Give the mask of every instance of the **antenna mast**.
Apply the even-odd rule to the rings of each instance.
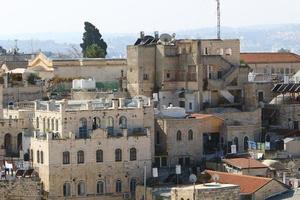
[[[217,2],[217,38],[220,39],[221,39],[221,17],[220,4],[220,0],[216,0]]]

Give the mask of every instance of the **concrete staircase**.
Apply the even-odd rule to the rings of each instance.
[[[219,91],[222,96],[231,103],[234,103],[234,96],[227,90],[221,90]]]

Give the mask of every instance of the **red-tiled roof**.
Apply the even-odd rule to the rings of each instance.
[[[263,52],[261,53],[241,53],[240,56],[240,60],[244,61],[246,63],[250,64],[269,63],[300,63],[300,56],[296,54],[292,53],[283,53]]]
[[[224,161],[225,163],[240,169],[258,168],[267,168],[267,166],[256,160],[251,158],[232,158],[230,159],[223,159],[223,163]]]
[[[216,175],[220,176],[219,177],[219,181],[217,182],[224,184],[232,184],[239,185],[240,187],[240,192],[243,194],[252,194],[273,180],[271,178],[267,178],[252,176],[241,175],[237,174],[233,174],[224,172],[220,172],[216,171],[206,170],[205,172],[211,175],[211,176]]]

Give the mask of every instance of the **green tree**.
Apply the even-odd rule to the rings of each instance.
[[[94,58],[98,57],[103,58],[107,55],[107,46],[106,42],[102,39],[102,36],[97,28],[92,24],[88,22],[85,22],[84,25],[85,32],[83,34],[83,43],[80,44],[82,51],[84,57],[90,57]],[[98,53],[93,53],[96,51]]]
[[[92,58],[103,58],[105,57],[105,53],[103,49],[102,49],[96,44],[91,44],[93,45],[89,45],[86,49],[85,53],[85,57]]]

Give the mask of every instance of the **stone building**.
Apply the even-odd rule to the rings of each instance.
[[[216,176],[217,174],[218,178],[219,178],[218,183],[227,184],[232,184],[240,186],[240,199],[243,200],[253,199],[258,200],[264,200],[284,193],[288,191],[289,191],[289,187],[281,182],[275,179],[259,177],[245,175],[241,175],[223,172],[221,172],[213,171],[209,170],[204,171],[212,176],[214,175]]]
[[[3,116],[3,85],[0,84],[0,120]]]
[[[155,160],[156,166],[161,167],[169,166],[173,167],[178,164],[186,167],[200,165],[203,158],[207,155],[216,153],[221,148],[220,139],[224,134],[223,130],[224,122],[222,119],[212,115],[197,115],[197,117],[191,118],[157,118],[155,123],[156,127],[155,140]]]
[[[298,71],[300,70],[300,56],[294,53],[287,52],[281,53],[283,52],[259,52],[255,53],[241,53],[240,57],[241,61],[249,65],[254,75],[261,80],[267,80],[278,79],[283,80],[283,76],[285,75],[290,77]]]
[[[94,78],[98,82],[109,82],[113,81],[117,82],[121,76],[126,76],[126,67],[127,63],[126,59],[113,59],[91,58],[87,58],[65,59],[54,59],[48,58],[40,52],[34,59],[29,60],[28,65],[28,69],[35,72],[44,80],[48,80],[54,77],[54,76],[62,78]]]
[[[256,111],[250,112],[239,112],[241,111],[207,114],[192,114],[187,117],[177,117],[156,116],[155,121],[155,134],[154,138],[155,152],[155,162],[158,167],[169,166],[173,167],[178,164],[185,166],[199,165],[204,158],[209,158],[220,154],[231,153],[231,145],[236,145],[237,153],[243,153],[248,151],[248,141],[259,141],[261,136],[261,110],[257,109]]]
[[[154,154],[154,148],[152,144],[154,128],[154,121],[153,106],[150,99],[124,99],[79,101],[71,100],[40,102],[35,102],[35,117],[33,121],[35,131],[30,143],[30,154],[33,165],[42,180],[48,199],[63,199],[67,198],[74,199],[117,199],[130,198],[134,193],[136,183],[143,183],[143,177],[146,169],[146,177],[149,177],[151,173],[152,158]]]
[[[140,95],[145,95],[150,97],[154,94],[159,102],[160,106],[170,104],[185,108],[187,112],[197,112],[207,107],[226,106],[241,106],[243,98],[243,83],[247,82],[248,71],[248,67],[244,66],[240,66],[240,45],[239,40],[177,40],[169,38],[166,42],[161,35],[160,39],[157,34],[155,37],[142,35],[135,44],[127,47],[127,89],[131,96]]]
[[[254,176],[267,177],[268,173],[268,166],[265,165],[259,161],[256,160],[251,158],[228,158],[222,160],[225,173],[226,172],[233,173],[237,174]]]
[[[146,196],[147,200],[154,200],[158,199],[169,200],[191,200],[196,199],[194,200],[211,199],[219,199],[238,200],[240,199],[239,190],[239,186],[231,184],[208,183],[206,184],[195,184],[195,198],[193,198],[194,191],[194,187],[191,185],[169,186],[162,186],[146,187]],[[144,194],[144,186],[138,185],[136,192],[136,199],[142,199]]]
[[[19,157],[20,155],[20,151],[24,149],[22,148],[24,131],[25,131],[31,127],[28,119],[0,119],[0,135],[1,155],[2,159],[5,157]]]

